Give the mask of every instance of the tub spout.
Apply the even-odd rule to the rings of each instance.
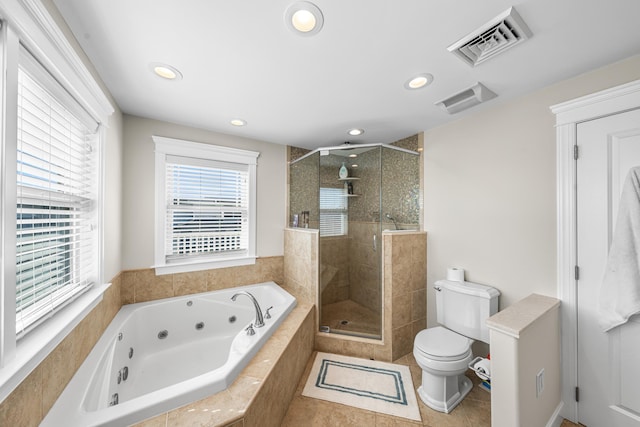
[[[251,293],[244,291],[239,291],[230,298],[235,301],[238,295],[244,295],[250,298],[254,305],[256,313],[256,318],[253,326],[256,328],[264,327],[264,321],[262,311],[257,300]]]

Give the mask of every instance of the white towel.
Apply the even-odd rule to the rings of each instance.
[[[628,172],[620,199],[616,225],[610,249],[606,268],[600,292],[599,322],[602,329],[606,331],[623,324],[632,316],[640,312],[640,167],[634,167]]]

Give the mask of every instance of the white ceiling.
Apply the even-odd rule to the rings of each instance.
[[[285,27],[284,14],[292,0],[53,0],[125,114],[132,114],[271,142],[309,148],[339,144],[347,140],[357,143],[388,143],[483,109],[531,91],[624,58],[640,53],[640,1],[636,0],[347,0],[312,0],[324,14],[324,28],[314,37],[300,37]],[[447,47],[504,11],[513,5],[534,34],[531,39],[473,68],[447,51]],[[433,104],[470,86],[479,81],[498,94],[498,98],[453,116]],[[163,62],[176,67],[185,77],[179,81],[165,81],[151,73],[150,63]],[[403,84],[416,74],[428,72],[435,76],[432,85],[411,92]],[[233,118],[243,118],[248,124],[238,129],[228,123]],[[347,135],[348,128],[364,128],[365,134],[355,137]]]

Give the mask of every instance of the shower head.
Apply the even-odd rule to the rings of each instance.
[[[385,216],[388,220],[392,221],[396,230],[400,229],[399,228],[396,219],[393,217],[388,213],[386,213]]]

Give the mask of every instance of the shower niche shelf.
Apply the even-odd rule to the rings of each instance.
[[[338,178],[339,181],[346,182],[361,180],[360,179],[359,177],[347,177],[345,178]],[[344,194],[344,197],[358,197],[361,195],[359,194]]]

